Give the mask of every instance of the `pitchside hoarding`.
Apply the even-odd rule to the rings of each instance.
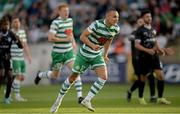
[[[127,67],[126,63],[116,63],[115,61],[111,61],[108,65],[108,71],[109,75],[108,82],[125,83],[126,83],[127,71],[129,71],[125,69],[127,69]],[[180,64],[168,64],[164,65],[163,69],[165,76],[165,81],[169,83],[180,83]],[[94,71],[89,68],[85,73],[81,75],[81,77],[84,83],[85,82],[91,82],[96,80],[97,78],[97,77]],[[65,80],[67,76],[69,76],[71,74],[70,70],[66,67],[65,66],[62,70],[60,78],[57,80],[61,82]],[[58,81],[52,80],[50,81],[53,83]]]
[[[180,83],[180,64],[168,64],[164,65],[163,69],[165,74],[165,81],[171,83]]]

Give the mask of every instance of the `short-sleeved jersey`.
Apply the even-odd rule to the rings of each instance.
[[[156,33],[155,29],[152,28],[150,29],[144,26],[141,27],[140,26],[137,30],[135,35],[136,37],[135,36],[136,41],[140,42],[140,43],[143,47],[151,49],[152,48],[155,46],[156,38],[155,39]],[[140,51],[141,56],[142,54],[145,55],[143,54],[147,55],[147,53],[142,51]]]
[[[56,37],[61,38],[67,38],[67,36],[65,32],[65,31],[70,29],[73,30],[73,22],[72,18],[68,18],[64,20],[60,18],[56,18],[58,19],[53,20],[50,26],[50,28],[49,32],[56,34]],[[73,47],[72,48],[72,43],[70,42],[55,42],[53,45],[53,51],[58,53],[62,53],[70,51]]]
[[[18,47],[17,44],[13,44],[11,48],[11,52],[12,60],[24,60],[23,49]],[[20,41],[23,42],[27,42],[25,30],[20,29],[17,31],[16,31],[12,29],[13,32],[18,36],[19,36]]]
[[[110,39],[111,39],[120,32],[120,27],[117,25],[112,26],[108,27],[105,23],[105,20],[101,19],[102,20],[97,20],[91,23],[89,27],[86,29],[91,33],[88,37],[89,41],[95,44],[100,45],[101,49],[97,51],[93,50],[92,48],[85,44],[82,45],[80,49],[80,54],[88,58],[94,58],[101,54],[102,54],[103,50],[103,47],[107,40]]]
[[[21,48],[22,48],[21,42],[17,39],[15,35],[12,31],[7,31],[6,33],[2,33],[0,30],[0,60],[4,60],[4,59],[8,60],[11,59],[11,55],[10,50],[13,43],[16,43],[20,49]]]

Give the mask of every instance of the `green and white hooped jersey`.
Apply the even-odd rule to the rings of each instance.
[[[56,37],[61,38],[67,38],[67,34],[66,36],[65,31],[69,29],[73,30],[73,22],[72,18],[68,18],[65,20],[64,20],[59,17],[59,18],[56,19],[51,22],[53,23],[51,23],[49,32],[56,34]],[[70,42],[57,42],[59,43],[54,43],[53,46],[53,52],[62,53],[70,51],[72,48],[73,50],[72,43]]]
[[[87,29],[87,30],[92,33],[88,36],[88,38],[92,43],[97,44],[101,46],[101,49],[97,51],[94,50],[90,47],[85,44],[82,45],[80,49],[80,54],[88,58],[92,58],[91,59],[96,57],[101,54],[102,54],[103,50],[103,47],[107,40],[110,39],[114,38],[114,36],[118,34],[120,31],[120,27],[117,25],[116,25],[109,27],[105,24],[105,20],[101,19],[102,20],[97,20],[91,23],[91,24]]]
[[[24,48],[20,49],[22,48],[17,48],[19,47],[15,44],[14,43],[11,47],[11,54],[12,60],[24,60],[23,49]],[[23,42],[27,42],[25,30],[19,29],[21,30],[16,31],[12,29],[13,32],[18,36],[19,36],[19,37],[22,43]]]

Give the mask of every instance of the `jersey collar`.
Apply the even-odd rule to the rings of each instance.
[[[114,25],[109,26],[107,25],[105,19],[103,20],[104,26],[105,24],[107,28],[112,28],[113,26]]]
[[[9,32],[10,31],[6,31],[6,33],[4,33],[1,31],[2,36],[7,36]]]
[[[145,24],[144,27],[150,30],[152,27],[150,24],[149,26]]]

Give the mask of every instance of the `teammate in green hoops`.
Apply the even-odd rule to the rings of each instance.
[[[69,9],[68,4],[60,4],[58,7],[58,11],[59,17],[52,21],[52,24],[51,24],[48,36],[48,39],[49,41],[54,43],[53,45],[53,49],[51,54],[52,56],[52,71],[38,72],[36,77],[34,81],[35,81],[35,84],[38,84],[42,77],[43,78],[56,78],[60,75],[60,71],[63,65],[67,65],[69,69],[71,69],[74,63],[75,57],[73,50],[74,49],[76,48],[76,45],[73,34],[73,22],[72,18],[69,18]],[[83,100],[82,95],[82,84],[81,79],[82,78],[78,77],[75,82],[75,87],[77,92],[78,102],[79,103]]]
[[[13,44],[11,48],[12,63],[13,69],[13,76],[15,76],[15,78],[12,84],[12,88],[14,93],[15,93],[15,100],[18,101],[27,101],[27,99],[25,99],[21,96],[20,91],[21,83],[24,79],[26,66],[25,67],[25,63],[23,51],[24,51],[27,56],[27,58],[30,64],[31,62],[31,56],[27,42],[25,30],[21,29],[21,23],[19,18],[17,17],[13,17],[12,24],[12,31],[18,36],[19,36],[20,39],[23,45],[23,49],[19,48],[18,47],[16,44]]]

